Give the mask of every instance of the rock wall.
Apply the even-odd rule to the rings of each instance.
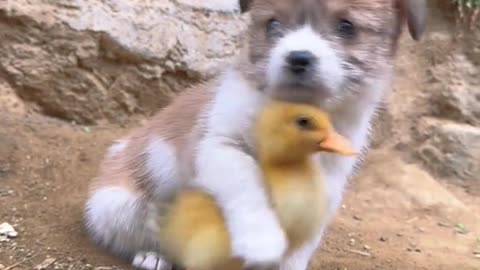
[[[25,101],[44,114],[84,124],[95,124],[103,121],[121,122],[133,114],[148,115],[165,105],[180,90],[193,83],[210,78],[221,68],[221,63],[230,59],[237,50],[245,24],[236,10],[236,1],[216,1],[174,0],[154,1],[132,0],[54,0],[46,1],[8,0],[0,2],[0,85],[6,85],[13,90],[19,99],[15,104]]]
[[[211,0],[207,1],[185,0],[146,1],[140,0],[8,0],[0,2],[0,105],[15,113],[34,111],[50,116],[83,124],[122,123],[134,115],[150,115],[168,103],[175,94],[191,84],[208,79],[222,69],[222,63],[231,59],[239,47],[246,19],[237,12],[237,0]],[[397,74],[391,95],[387,97],[385,109],[378,124],[373,144],[374,148],[391,148],[401,154],[406,161],[422,163],[434,176],[479,183],[480,170],[480,31],[469,33],[460,38],[454,37],[456,32],[450,20],[433,4],[427,35],[419,45],[404,35],[397,65]]]
[[[480,179],[480,30],[471,32],[455,26],[450,18],[436,6],[432,4],[428,31],[423,41],[418,45],[405,37],[398,61],[396,78],[392,94],[387,99],[387,106],[379,132],[381,136],[377,140],[377,147],[391,147],[399,151],[407,160],[420,163],[438,178],[446,178],[461,182],[472,181],[478,186]]]

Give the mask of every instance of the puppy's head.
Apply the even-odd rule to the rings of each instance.
[[[328,109],[334,109],[339,106],[345,106],[345,100],[353,101],[368,98],[375,103],[382,94],[381,87],[373,87],[376,83],[385,81],[390,73],[400,33],[403,25],[407,23],[411,35],[415,40],[419,39],[424,29],[426,9],[424,0],[239,0],[242,12],[249,11],[251,16],[249,44],[249,64],[244,68],[250,77],[265,91],[272,96],[284,99],[313,102]]]

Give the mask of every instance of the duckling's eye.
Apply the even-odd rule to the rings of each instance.
[[[304,130],[310,130],[314,128],[314,126],[313,122],[310,118],[303,116],[296,118],[295,122],[297,126]]]

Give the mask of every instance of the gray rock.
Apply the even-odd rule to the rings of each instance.
[[[230,61],[238,50],[245,24],[244,18],[236,11],[236,1],[211,1],[201,4],[193,0],[171,0],[157,1],[123,0],[108,1],[96,0],[54,0],[50,1],[8,0],[0,2],[0,26],[3,30],[0,45],[0,74],[23,101],[33,104],[37,110],[51,116],[83,123],[119,122],[133,114],[149,115],[167,104],[177,92],[194,83],[211,78],[221,70],[224,63]]]
[[[458,54],[453,56],[448,64],[452,66],[447,69],[442,75],[442,84],[437,88],[438,92],[434,93],[434,100],[433,104],[435,105],[434,114],[435,116],[477,126],[480,126],[480,69],[468,60],[465,55]],[[452,70],[457,71],[452,73]]]
[[[419,130],[421,145],[416,152],[427,167],[439,176],[464,180],[480,180],[480,128],[475,127],[467,124],[462,124],[446,121],[427,118],[421,120]]]
[[[366,196],[365,199],[375,198],[375,201],[380,202],[376,207],[383,209],[394,209],[403,208],[408,211],[415,209],[423,209],[428,210],[438,209],[442,214],[463,213],[469,210],[462,201],[441,184],[422,168],[416,164],[409,164],[390,151],[381,149],[371,151],[364,168],[359,176],[358,183],[361,189],[369,190],[366,194],[359,196]],[[356,198],[360,202],[363,198]]]

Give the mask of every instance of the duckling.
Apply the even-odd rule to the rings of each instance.
[[[157,222],[160,243],[163,248],[162,252],[176,266],[183,269],[192,270],[239,270],[243,269],[243,262],[239,259],[233,258],[232,253],[230,237],[220,209],[210,195],[202,191],[191,189],[185,189],[178,192],[173,201],[164,210],[164,215],[159,217],[158,224]]]
[[[356,154],[347,140],[334,131],[327,114],[314,107],[306,105],[281,102],[275,102],[266,107],[257,121],[256,130],[259,162],[270,200],[289,241],[289,252],[294,251],[314,236],[326,214],[328,201],[320,171],[313,158],[314,153],[327,152],[345,155],[352,155]]]
[[[322,151],[344,155],[355,155],[348,141],[334,131],[327,114],[316,108],[308,105],[276,101],[268,104],[258,116],[255,127],[255,134],[258,159],[269,198],[289,241],[289,252],[293,251],[312,238],[319,228],[327,210],[327,199],[320,173],[312,158],[315,153]],[[178,264],[189,270],[218,270],[222,269],[237,270],[243,269],[243,264],[240,258],[232,258],[229,235],[220,210],[211,196],[198,190],[183,190],[178,193],[160,221],[159,226],[160,242],[165,249],[165,254]]]

